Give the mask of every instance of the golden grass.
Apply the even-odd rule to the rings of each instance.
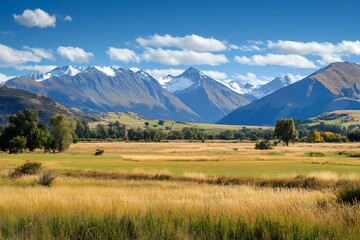
[[[351,234],[353,240],[360,234],[360,205],[349,206],[337,203],[335,190],[340,186],[350,183],[360,184],[360,159],[336,154],[341,151],[360,152],[360,144],[349,143],[341,144],[298,144],[287,147],[279,146],[272,150],[258,151],[253,149],[255,143],[199,142],[171,142],[167,143],[83,143],[72,145],[69,152],[58,154],[29,153],[14,155],[0,153],[0,228],[9,229],[10,233],[6,236],[6,231],[0,233],[0,237],[31,238],[32,228],[27,236],[21,234],[22,222],[36,225],[37,236],[41,238],[54,238],[52,227],[57,218],[66,220],[61,226],[72,226],[81,215],[86,228],[91,230],[95,220],[100,222],[112,214],[116,215],[116,219],[129,216],[138,229],[141,239],[154,238],[141,235],[146,231],[141,227],[146,226],[146,220],[149,212],[156,216],[151,224],[174,227],[180,222],[187,233],[178,235],[177,239],[190,238],[197,235],[191,231],[192,220],[200,224],[204,221],[214,225],[204,229],[217,229],[216,221],[227,226],[235,226],[239,219],[244,221],[250,230],[260,220],[275,220],[267,224],[280,224],[290,234],[294,226],[301,229],[303,236],[316,236],[317,227],[321,227],[318,233],[329,230],[327,239],[340,239]],[[27,176],[12,180],[7,177],[9,170],[25,162],[25,160],[39,161],[43,163],[44,171],[51,170],[59,174],[53,187],[47,188],[33,184],[38,176]],[[104,156],[96,157],[92,155],[98,147],[105,150]],[[309,157],[307,152],[322,152],[326,155],[322,157]],[[42,232],[41,227],[44,223],[50,233]],[[275,225],[269,229],[276,232]],[[97,239],[106,238],[104,234]],[[81,223],[77,228],[81,232]],[[239,151],[232,151],[235,146]],[[256,175],[252,171],[259,171]]]
[[[201,185],[193,183],[138,181],[126,181],[59,178],[53,188],[31,187],[1,186],[0,207],[1,211],[25,214],[31,214],[43,212],[50,212],[54,214],[70,214],[77,211],[84,212],[93,215],[101,215],[115,210],[118,215],[140,212],[144,213],[151,209],[157,212],[176,211],[186,212],[188,214],[200,214],[206,212],[213,214],[229,214],[233,216],[245,216],[250,219],[262,214],[269,216],[276,215],[293,215],[313,221],[318,221],[321,210],[317,208],[319,201],[332,201],[334,195],[328,192],[297,190],[279,190],[266,188],[260,189],[244,186],[221,186]],[[339,208],[336,206],[331,204],[331,208]],[[299,210],[296,206],[303,206]],[[329,211],[321,215],[328,215]]]

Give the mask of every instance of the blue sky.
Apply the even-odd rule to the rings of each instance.
[[[344,61],[359,62],[360,51],[359,18],[360,1],[352,0],[284,0],[200,1],[154,0],[150,1],[70,0],[0,0],[0,82],[12,76],[25,74],[29,72],[46,71],[56,66],[69,65],[106,65],[137,68],[146,70],[154,75],[177,74],[191,65],[220,80],[233,79],[237,81],[259,83],[284,74],[291,74],[297,78],[307,75],[334,61]]]

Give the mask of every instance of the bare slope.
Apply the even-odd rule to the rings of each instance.
[[[86,119],[89,121],[95,121],[99,119],[96,116],[84,114],[78,111],[66,108],[60,104],[46,97],[23,90],[9,87],[0,86],[0,123],[4,123],[7,122],[9,116],[25,109],[32,109],[38,111],[40,120],[44,122],[48,122],[51,117],[56,114],[63,114],[67,116],[76,120],[82,119]]]

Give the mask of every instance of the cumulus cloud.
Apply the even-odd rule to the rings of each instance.
[[[277,50],[282,53],[291,54],[305,55],[312,54],[317,55],[324,54],[328,54],[335,51],[335,47],[336,46],[331,43],[326,42],[322,43],[312,42],[307,42],[287,41],[283,41],[281,40],[276,42],[268,41],[268,45],[267,43],[268,48]]]
[[[0,83],[2,83],[6,81],[15,77],[16,76],[8,76],[4,74],[0,73]]]
[[[255,55],[250,57],[240,56],[235,56],[234,60],[239,63],[243,64],[259,66],[273,65],[290,67],[301,68],[316,68],[316,66],[313,62],[302,56],[298,55],[291,55],[293,54],[286,55],[272,54],[268,54],[266,55]]]
[[[244,51],[248,52],[253,51],[259,51],[262,49],[259,46],[255,45],[244,45],[240,46],[233,44],[228,46],[231,47],[229,48],[236,50]]]
[[[93,57],[94,56],[93,53],[89,52],[87,52],[83,49],[78,47],[73,47],[69,46],[65,47],[64,46],[60,46],[57,48],[57,52],[61,57],[66,58],[71,61],[73,62],[77,62],[82,63],[89,62]]]
[[[31,48],[25,47],[25,50],[18,50],[2,44],[0,44],[0,66],[5,67],[9,67],[30,62],[39,62],[44,58],[44,54],[46,50],[38,48]],[[46,57],[49,57],[49,55],[45,54]]]
[[[107,51],[106,52],[110,58],[111,59],[115,61],[132,62],[138,62],[140,61],[140,57],[133,51],[125,48],[119,48],[109,47]]]
[[[339,62],[343,61],[341,55],[335,54],[324,54],[319,56],[322,58],[319,60],[317,60],[317,64],[318,63],[321,65],[325,65],[335,62]]]
[[[74,19],[70,16],[68,15],[64,17],[64,21],[66,21],[70,22]]]
[[[25,70],[34,71],[42,73],[45,73],[50,71],[58,67],[59,66],[51,65],[18,65],[20,66],[15,66],[15,68],[21,71]]]
[[[201,52],[205,52],[222,51],[227,49],[226,44],[216,39],[212,38],[205,38],[201,36],[193,34],[191,35],[187,35],[183,37],[174,37],[168,34],[161,36],[156,34],[146,38],[140,37],[136,39],[137,43],[144,47],[148,47],[163,48],[170,47],[179,48],[183,50]]]
[[[209,65],[213,66],[223,64],[229,61],[224,54],[214,54],[206,52],[200,52],[202,53],[192,51],[184,50],[184,51],[159,49],[146,48],[142,56],[144,60],[149,61],[155,62],[168,65]]]
[[[23,48],[32,52],[36,55],[37,55],[45,59],[51,60],[55,60],[55,58],[53,54],[52,55],[52,50],[45,49],[41,48],[31,48],[27,46],[24,46]]]
[[[224,80],[228,79],[228,75],[224,72],[220,72],[215,70],[205,70],[201,72],[203,72],[203,73],[212,78],[216,80]]]
[[[320,57],[321,59],[316,61],[322,65],[328,64],[333,62],[342,61],[342,56],[355,55],[360,55],[360,41],[347,41],[345,40],[335,44],[327,42],[321,42],[323,43],[315,42],[286,41],[280,40],[276,42],[268,41],[267,45],[269,49],[273,49],[279,52],[288,54],[309,55],[315,55]]]
[[[31,9],[27,9],[23,11],[23,13],[18,15],[16,14],[13,15],[15,21],[20,24],[29,27],[37,27],[42,28],[51,27],[55,27],[56,22],[56,18],[55,15],[50,15],[46,12],[41,9],[29,10]]]

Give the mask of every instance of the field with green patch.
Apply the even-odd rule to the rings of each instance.
[[[310,118],[315,122],[313,124],[322,122],[326,124],[334,124],[341,125],[347,127],[351,125],[359,125],[360,123],[360,111],[358,110],[337,110],[339,111],[335,111],[327,113],[321,114],[321,115],[314,118]]]
[[[145,128],[145,122],[148,122],[150,127],[158,129],[166,130],[166,127],[171,128],[171,130],[180,130],[186,127],[195,127],[200,129],[207,133],[212,134],[217,134],[223,131],[228,130],[238,130],[244,127],[251,128],[261,128],[256,126],[231,125],[212,124],[200,123],[191,123],[174,121],[168,120],[164,120],[164,125],[162,126],[158,124],[159,120],[150,120],[143,117],[135,113],[123,112],[117,113],[112,112],[108,113],[101,114],[101,120],[97,122],[90,123],[91,126],[95,126],[100,123],[101,124],[106,124],[117,121],[130,127],[136,127]],[[260,127],[264,129],[271,128],[273,127]]]
[[[360,159],[343,155],[337,155],[340,151],[360,152],[360,144],[309,144],[305,143],[293,145],[287,147],[279,146],[271,150],[254,150],[254,143],[224,142],[173,142],[151,143],[121,142],[114,143],[80,143],[72,145],[67,152],[59,154],[45,154],[41,152],[19,154],[13,155],[1,153],[0,167],[4,169],[10,169],[27,160],[41,162],[47,169],[56,170],[100,170],[121,172],[144,171],[167,172],[172,175],[182,175],[188,172],[202,173],[212,175],[243,176],[253,176],[257,177],[287,175],[305,175],[315,172],[328,171],[342,175],[356,173],[360,173]],[[102,149],[106,151],[103,156],[94,156],[96,149]],[[310,156],[309,152],[320,152],[325,156]]]
[[[140,142],[86,143],[73,144],[66,153],[53,154],[40,152],[15,154],[0,153],[0,239],[360,239],[360,205],[339,203],[337,192],[349,183],[360,187],[360,143],[323,143],[319,144],[299,143],[288,147],[278,146],[271,150],[254,150],[254,143],[226,142],[180,142],[144,143]],[[27,161],[34,161],[42,163],[42,169],[36,175],[27,175],[17,178],[10,178],[7,173]],[[44,187],[36,184],[40,173],[52,171],[57,176],[52,187]],[[94,156],[96,149],[104,149],[103,156]]]

